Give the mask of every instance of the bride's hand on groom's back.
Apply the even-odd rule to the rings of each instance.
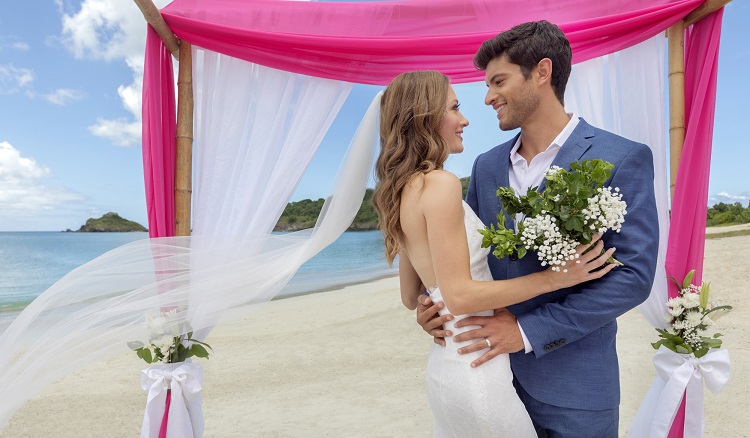
[[[423,329],[426,332],[434,338],[434,342],[439,345],[445,346],[445,336],[452,336],[452,332],[448,330],[444,330],[444,324],[453,319],[453,315],[448,314],[441,316],[437,313],[445,306],[442,302],[434,304],[427,294],[423,294],[418,297],[418,305],[416,310],[417,316],[417,322]]]

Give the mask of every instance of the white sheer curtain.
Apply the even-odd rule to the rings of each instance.
[[[273,69],[193,46],[195,123],[192,222],[192,236],[266,236],[271,232],[309,163],[352,88],[351,83],[311,77]],[[190,304],[192,325],[206,328],[195,333],[196,338],[204,340],[221,312],[205,312],[206,307],[216,307],[216,297],[212,290],[196,290]],[[296,269],[279,280],[286,283]],[[195,263],[213,264],[212,260],[195,260]],[[194,272],[191,281],[202,281]]]
[[[664,266],[669,222],[669,200],[667,172],[667,148],[665,128],[665,60],[666,39],[660,34],[637,45],[612,54],[574,65],[565,95],[566,109],[582,117],[593,125],[649,146],[653,150],[655,171],[655,190],[659,219],[660,240],[656,276],[650,297],[638,308],[653,327],[664,327],[664,304],[667,300],[667,284]]]
[[[272,69],[193,46],[194,62],[195,118],[193,217],[192,225],[193,235],[237,234],[262,235],[270,232],[294,191],[302,175],[352,88],[352,83],[316,78]]]
[[[219,128],[236,133],[237,138],[198,135],[200,154],[211,153],[225,162],[214,169],[199,168],[198,176],[200,207],[195,220],[199,233],[191,237],[145,239],[118,248],[74,270],[41,294],[0,335],[0,386],[3,396],[0,406],[0,431],[27,400],[52,382],[88,364],[129,351],[127,341],[147,341],[146,316],[164,309],[177,309],[177,322],[198,330],[209,327],[232,309],[239,309],[235,315],[246,315],[256,304],[266,302],[276,295],[302,264],[339,237],[348,228],[359,209],[372,171],[378,143],[379,94],[370,106],[353,139],[339,169],[333,187],[314,228],[295,233],[271,235],[270,230],[292,192],[311,154],[306,148],[316,148],[350,87],[346,84],[280,75],[250,66],[248,71],[276,78],[277,92],[250,83],[255,90],[252,104],[260,111],[280,105],[275,99],[281,95],[293,108],[289,116],[282,111],[266,115],[249,116],[254,110],[226,95],[218,102],[213,91],[199,90],[201,101],[214,99],[213,107],[201,108],[201,123],[227,123]],[[266,162],[254,166],[249,175],[229,161],[249,159],[255,154]],[[225,183],[241,199],[238,203],[224,196],[216,200]],[[234,147],[241,158],[231,157],[221,147]],[[261,144],[265,136],[276,139],[276,145]],[[235,81],[252,80],[238,72]],[[210,234],[220,222],[224,228],[219,233]],[[254,192],[271,192],[257,197]],[[139,361],[133,352],[134,367]]]

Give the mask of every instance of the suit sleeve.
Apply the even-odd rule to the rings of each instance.
[[[465,202],[476,212],[478,212],[478,199],[476,182],[477,178],[476,171],[478,162],[482,157],[481,153],[475,160],[472,169],[468,186]]]
[[[616,247],[615,257],[625,265],[616,268],[600,279],[577,286],[566,291],[571,293],[517,317],[533,348],[533,352],[537,358],[588,335],[646,300],[650,293],[655,273],[659,241],[658,217],[654,193],[654,180],[653,157],[649,148],[638,143],[624,158],[614,171],[609,187],[619,187],[627,206],[627,213],[620,233],[608,232],[603,237],[606,248]]]

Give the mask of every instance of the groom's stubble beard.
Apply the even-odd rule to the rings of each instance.
[[[540,105],[541,98],[532,89],[530,78],[524,81],[523,86],[519,91],[518,96],[511,99],[507,98],[508,107],[507,116],[499,120],[499,126],[502,131],[507,131],[519,128],[536,112]]]

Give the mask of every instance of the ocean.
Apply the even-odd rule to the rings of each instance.
[[[148,237],[146,233],[75,233],[53,232],[0,232],[0,319],[7,321],[15,316],[36,297],[70,271],[112,249],[130,242]],[[398,266],[390,267],[385,260],[382,236],[378,230],[358,232],[346,232],[335,242],[303,265],[281,293],[279,297],[333,289],[395,275]]]

